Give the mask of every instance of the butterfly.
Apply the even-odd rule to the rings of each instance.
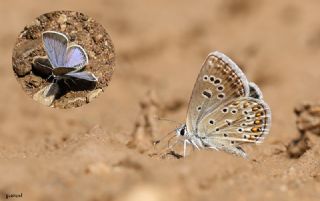
[[[247,143],[261,143],[269,132],[271,124],[271,110],[263,98],[262,92],[256,84],[248,81],[246,77],[239,67],[228,57],[220,52],[216,51],[209,54],[204,63],[196,81],[190,100],[187,114],[186,123],[176,129],[176,136],[182,137],[184,146],[184,156],[186,156],[186,146],[189,144],[198,149],[210,149],[223,151],[247,158],[247,154],[240,146]]]
[[[88,57],[84,49],[80,45],[74,44],[68,44],[69,42],[67,36],[62,33],[54,31],[46,31],[42,33],[42,38],[45,50],[47,54],[50,65],[45,65],[42,60],[42,64],[34,65],[38,68],[36,70],[54,77],[55,82],[56,81],[68,79],[78,79],[93,82],[97,82],[98,80],[96,76],[92,72],[82,71],[84,67],[88,64]]]

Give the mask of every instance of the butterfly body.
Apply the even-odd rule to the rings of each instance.
[[[198,149],[207,147],[208,145],[204,142],[205,138],[204,137],[200,137],[198,134],[194,133],[188,133],[187,129],[186,124],[184,124],[180,127],[176,129],[176,134],[179,136],[184,137],[184,157],[186,154],[186,146],[187,144],[191,144],[192,145]]]
[[[205,148],[226,151],[232,153],[246,158],[246,154],[243,150],[240,145],[247,143],[260,143],[269,132],[271,121],[271,112],[268,105],[263,100],[262,93],[256,84],[249,82],[241,70],[230,58],[219,52],[212,52],[206,59],[196,81],[189,104],[186,123],[176,130],[176,134],[184,138],[184,156],[186,153],[186,145],[190,144],[198,149]]]
[[[72,72],[76,72],[79,70],[75,68],[65,67],[57,67],[53,69],[52,70],[52,75],[55,76],[62,76],[68,73]]]

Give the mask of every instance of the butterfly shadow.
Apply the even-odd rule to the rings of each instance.
[[[47,82],[54,83],[58,84],[59,89],[56,95],[56,99],[58,99],[63,96],[67,93],[71,91],[81,91],[92,90],[96,88],[97,82],[89,81],[84,79],[73,77],[64,77],[58,78],[53,76],[53,68],[48,58],[44,57],[38,57],[33,60],[32,65],[32,71],[35,75],[39,76],[47,81]]]

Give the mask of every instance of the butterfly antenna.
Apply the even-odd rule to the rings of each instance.
[[[155,118],[155,119],[169,122],[176,123],[182,125],[182,123],[174,120],[164,118],[156,117]]]
[[[154,143],[153,143],[155,147],[157,144],[158,144],[164,139],[170,135],[170,134],[176,130],[175,128],[174,130],[173,130],[169,132],[164,136],[158,140],[154,141]]]
[[[170,138],[168,141],[167,147],[170,149],[175,146],[178,142],[178,141],[171,146],[170,145],[171,141],[176,137],[178,136],[176,135],[175,135],[171,137]]]

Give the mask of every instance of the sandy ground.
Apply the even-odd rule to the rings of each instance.
[[[24,195],[14,200],[109,200],[122,201],[203,200],[320,200],[320,138],[307,131],[307,141],[300,154],[291,154],[287,149],[299,135],[294,108],[306,101],[319,102],[320,70],[319,66],[320,46],[319,2],[315,0],[301,1],[296,0],[270,1],[239,0],[199,1],[184,0],[172,1],[167,0],[159,1],[104,1],[100,0],[82,1],[12,1],[0,2],[0,67],[1,92],[0,97],[0,191],[4,200],[6,194],[15,193]],[[11,57],[16,38],[24,26],[43,13],[59,9],[76,10],[91,16],[104,26],[114,42],[117,58],[116,69],[110,85],[103,94],[91,103],[77,109],[63,110],[48,108],[35,102],[24,93],[12,72]],[[127,146],[134,133],[149,139],[151,135],[160,137],[178,125],[150,118],[156,113],[179,122],[185,121],[187,105],[196,76],[207,54],[214,50],[220,50],[235,60],[245,71],[249,79],[259,84],[273,112],[271,133],[264,143],[258,146],[245,147],[251,159],[246,160],[221,152],[198,151],[183,159],[151,157],[145,149],[150,149],[150,141],[136,139],[136,146]]]

